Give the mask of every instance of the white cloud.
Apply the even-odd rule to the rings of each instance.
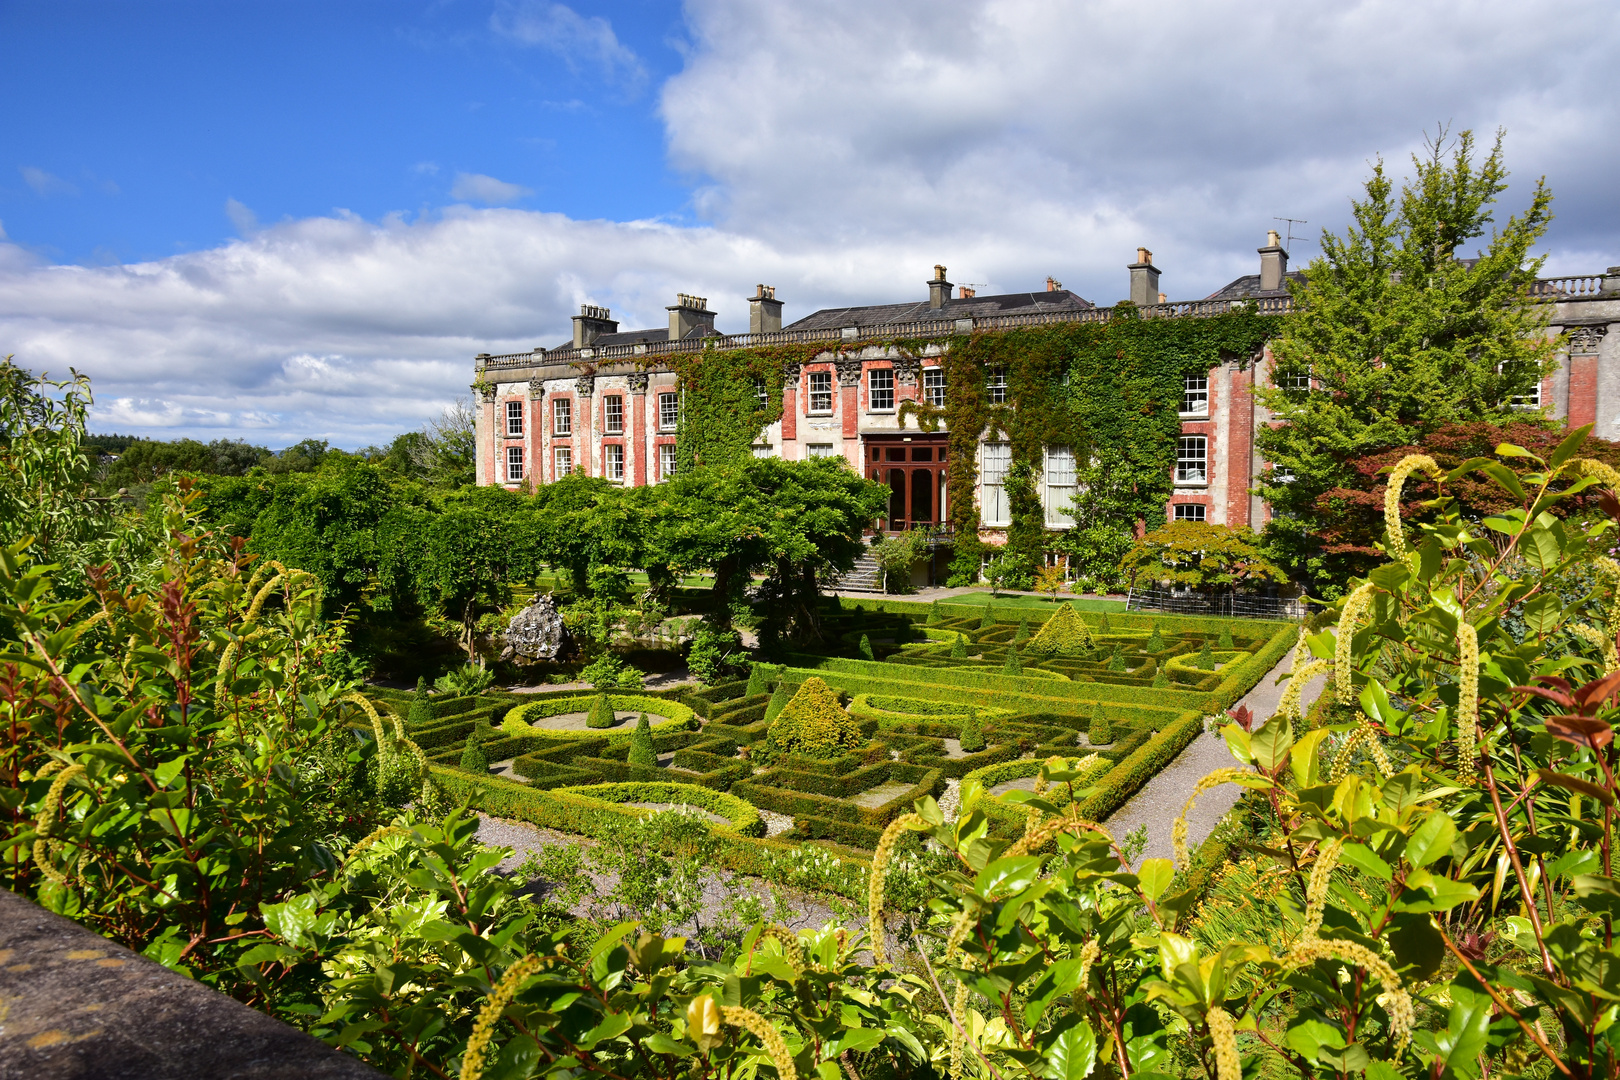
[[[583,17],[566,5],[542,0],[501,3],[491,17],[491,27],[495,32],[524,44],[545,48],[560,57],[572,72],[585,65],[597,67],[604,79],[630,92],[639,88],[647,78],[646,69],[635,52],[620,42],[608,20],[597,16]]]
[[[502,205],[514,202],[533,193],[530,189],[516,184],[505,182],[487,175],[459,172],[450,190],[451,197],[459,200],[480,202],[486,205]]]
[[[225,205],[225,213],[240,235],[247,236],[258,230],[259,224],[256,216],[252,210],[244,204],[234,198],[227,198]]]
[[[76,185],[42,169],[31,166],[22,166],[19,170],[25,183],[40,197],[49,197],[55,195],[76,195],[80,192]]]
[[[677,290],[710,297],[722,330],[742,330],[754,282],[776,284],[791,320],[822,306],[919,298],[933,263],[999,291],[1037,288],[1049,273],[1098,303],[1121,299],[1137,244],[1153,248],[1173,299],[1199,297],[1258,265],[1254,250],[1278,213],[1339,229],[1370,160],[1382,151],[1395,174],[1436,117],[1486,132],[1505,124],[1514,183],[1503,210],[1519,209],[1535,176],[1545,172],[1559,197],[1549,273],[1586,273],[1620,263],[1620,209],[1611,196],[1620,143],[1593,134],[1620,129],[1620,102],[1604,89],[1605,57],[1620,48],[1620,9],[1588,2],[1412,5],[1387,2],[1260,9],[1232,2],[1180,8],[1173,19],[1140,7],[936,1],[925,9],[837,0],[816,7],[690,0],[693,42],[685,71],[666,84],[661,102],[672,160],[698,177],[698,206],[714,225],[579,220],[548,212],[454,206],[435,217],[367,222],[347,212],[253,229],[216,249],[120,267],[50,266],[18,245],[0,242],[0,351],[35,369],[81,368],[96,379],[98,429],[143,427],[210,438],[240,434],[276,448],[309,436],[357,447],[421,425],[468,386],[472,356],[560,344],[582,301],[610,305],[626,329],[661,326]],[[524,188],[486,176],[459,174],[453,197],[493,205],[524,196]]]

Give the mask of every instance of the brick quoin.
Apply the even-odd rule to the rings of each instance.
[[[1575,428],[1596,422],[1598,364],[1596,355],[1582,355],[1569,357],[1569,398],[1568,427]]]
[[[782,437],[785,449],[787,443],[797,439],[797,392],[795,384],[791,382],[785,382],[783,390],[783,401],[781,427]]]
[[[646,426],[647,402],[647,392],[631,395],[633,412],[631,436],[627,441],[634,449],[634,463],[633,482],[635,486],[646,486],[648,479]]]
[[[1226,524],[1233,526],[1251,526],[1249,493],[1254,421],[1253,368],[1232,371],[1225,458],[1227,477]]]

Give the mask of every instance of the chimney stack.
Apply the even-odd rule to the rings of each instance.
[[[758,283],[755,296],[749,298],[750,312],[749,332],[753,334],[777,332],[782,329],[782,311],[783,303],[775,298],[774,287]]]
[[[1049,276],[1046,280],[1046,292],[1052,292],[1059,291],[1063,289],[1062,283],[1055,280],[1053,277]]]
[[[1260,282],[1259,288],[1263,292],[1283,289],[1287,270],[1288,254],[1281,244],[1281,238],[1276,230],[1268,230],[1266,246],[1257,250],[1261,257]]]
[[[669,339],[673,341],[684,339],[696,333],[700,336],[714,330],[715,313],[707,309],[707,298],[680,293],[677,297],[677,303],[666,308],[669,313]]]
[[[941,310],[947,301],[953,298],[953,285],[946,278],[946,266],[936,264],[934,278],[928,282],[929,290],[929,305],[932,310]]]
[[[1129,265],[1130,277],[1130,301],[1139,307],[1151,306],[1158,303],[1160,271],[1153,264],[1153,253],[1144,247],[1138,247],[1137,262]]]
[[[573,347],[577,349],[588,346],[602,334],[617,333],[618,323],[611,318],[611,311],[607,308],[589,304],[583,304],[579,315],[573,316]]]

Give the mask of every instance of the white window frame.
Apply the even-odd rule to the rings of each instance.
[[[1007,372],[1005,367],[997,367],[991,369],[987,375],[986,384],[987,394],[990,404],[1004,404],[1007,399]]]
[[[1207,375],[1184,375],[1183,395],[1180,410],[1181,416],[1209,416],[1209,380]]]
[[[895,387],[894,372],[892,368],[873,368],[868,370],[868,412],[891,412],[895,410]]]
[[[834,400],[832,388],[832,372],[810,372],[808,399],[810,415],[830,415],[833,411]]]
[[[1175,483],[1179,485],[1200,486],[1207,486],[1209,470],[1208,457],[1208,437],[1203,435],[1183,435],[1178,438],[1177,457],[1175,471]]]
[[[945,375],[942,367],[929,367],[922,370],[922,382],[923,398],[926,404],[936,408],[941,408],[945,405],[946,393]]]
[[[625,429],[624,423],[625,419],[624,399],[623,395],[605,395],[603,399],[603,434],[622,435]]]
[[[752,447],[752,454],[755,459],[768,459],[775,456],[774,448],[768,444],[759,444]]]
[[[1071,513],[1073,497],[1076,489],[1077,477],[1076,463],[1072,448],[1065,446],[1046,447],[1044,473],[1046,493],[1045,504],[1045,523],[1049,528],[1071,528],[1075,523]]]
[[[613,482],[623,482],[625,474],[625,447],[621,444],[604,444],[603,449],[604,477]]]
[[[519,400],[511,400],[506,403],[506,434],[508,438],[520,438],[524,435],[523,414],[523,402]]]
[[[1300,391],[1307,392],[1312,388],[1310,372],[1292,372],[1281,374],[1274,374],[1274,383],[1280,389],[1291,391]]]
[[[1270,471],[1267,479],[1269,483],[1279,485],[1292,483],[1296,478],[1294,473],[1290,470],[1270,462]]]
[[[676,445],[669,443],[659,444],[659,480],[666,480],[675,475],[677,464]]]
[[[1176,503],[1172,505],[1171,521],[1176,522],[1188,522],[1205,523],[1207,519],[1207,507],[1201,503]]]
[[[570,436],[572,432],[572,399],[566,398],[558,398],[553,400],[553,436]]]
[[[659,430],[664,431],[673,431],[677,429],[679,422],[679,394],[675,392],[661,392],[658,396],[658,408]]]
[[[753,381],[757,407],[762,410],[769,408],[769,388],[765,379],[757,378]]]
[[[1010,443],[983,443],[981,447],[981,516],[985,526],[1004,527],[1010,525],[1010,513],[1005,492],[1004,480],[1011,464]]]
[[[806,447],[806,458],[810,459],[832,457],[836,455],[832,443],[808,443]]]
[[[572,447],[566,446],[554,447],[553,453],[554,465],[554,478],[559,479],[573,473]]]
[[[1517,410],[1535,410],[1540,408],[1542,404],[1542,381],[1538,376],[1530,393],[1512,396],[1508,402],[1509,408]]]
[[[520,483],[524,477],[524,448],[520,446],[508,446],[506,456],[506,483]]]

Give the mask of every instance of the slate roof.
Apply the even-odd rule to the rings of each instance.
[[[591,347],[602,347],[618,345],[629,345],[669,341],[669,331],[667,327],[599,334],[591,343]],[[702,337],[715,332],[700,324],[687,333],[687,338]],[[572,348],[572,337],[547,351]]]
[[[927,300],[905,303],[822,309],[786,326],[783,330],[806,330],[837,329],[853,326],[876,326],[909,322],[1003,315],[1089,310],[1094,304],[1068,290],[1029,292],[951,299],[939,310],[931,309]]]
[[[1205,300],[1234,300],[1255,297],[1284,297],[1288,295],[1287,287],[1275,290],[1260,290],[1260,274],[1241,276],[1209,296]],[[1300,271],[1288,271],[1285,276],[1289,280],[1304,282],[1304,274]]]

